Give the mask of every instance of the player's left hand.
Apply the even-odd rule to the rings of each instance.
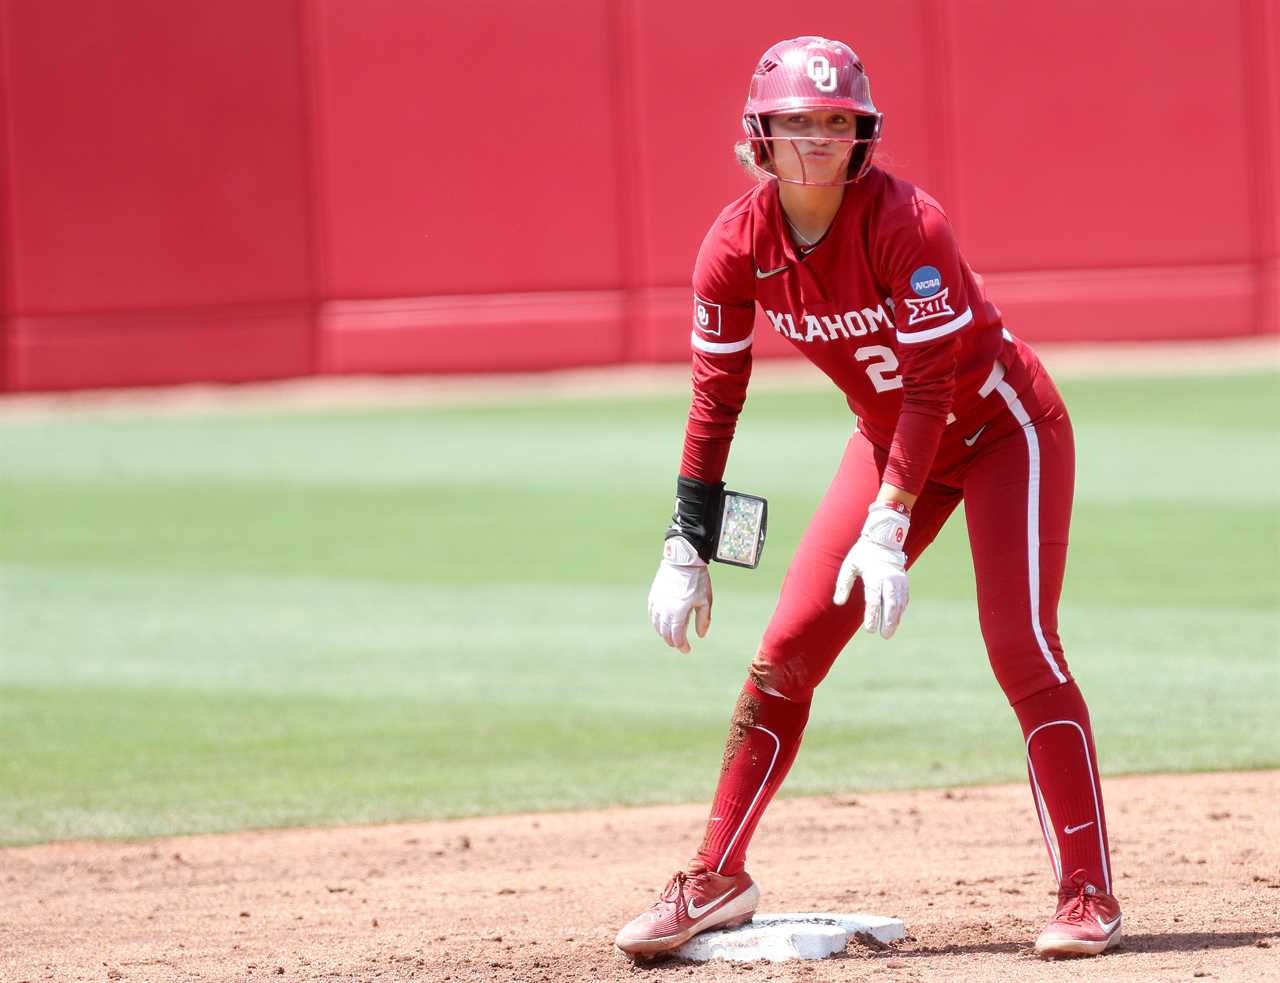
[[[838,573],[833,600],[836,605],[846,604],[856,578],[862,577],[865,596],[864,629],[869,632],[879,631],[884,639],[892,637],[900,622],[909,600],[908,576],[905,569],[907,556],[903,550],[909,526],[909,517],[886,505],[873,502],[860,537],[846,556]]]

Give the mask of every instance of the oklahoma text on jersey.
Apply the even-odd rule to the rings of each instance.
[[[840,338],[848,339],[876,333],[882,327],[888,330],[897,330],[893,320],[885,309],[886,305],[892,306],[892,299],[887,300],[875,308],[848,311],[837,315],[816,315],[803,313],[797,317],[789,312],[776,312],[764,307],[765,313],[778,333],[795,341],[808,343],[816,340],[831,341]],[[806,327],[803,333],[797,330],[798,322]]]

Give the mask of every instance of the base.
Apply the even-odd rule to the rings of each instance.
[[[900,920],[870,914],[825,912],[809,913],[758,914],[750,922],[736,929],[711,931],[696,936],[674,952],[677,957],[701,962],[716,958],[733,961],[821,959],[843,951],[854,936],[865,933],[882,944],[905,938],[905,924]]]

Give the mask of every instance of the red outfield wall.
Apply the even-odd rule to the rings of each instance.
[[[1012,330],[1032,339],[1089,340],[1227,336],[1280,331],[1280,0],[1081,0],[1068,6],[1023,0],[816,0],[794,15],[772,0],[693,4],[664,0],[566,0],[556,5],[476,0],[464,5],[394,0],[0,0],[0,359],[0,387],[11,390],[269,378],[310,373],[511,370],[687,357],[689,272],[700,239],[719,208],[748,185],[730,157],[746,82],[759,51],[779,37],[816,32],[851,40],[868,67],[886,122],[886,165],[925,186],[948,208],[970,263],[986,276]],[[790,353],[784,341],[762,330],[760,353]]]

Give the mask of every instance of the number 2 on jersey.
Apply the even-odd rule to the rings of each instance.
[[[882,393],[903,387],[902,376],[892,374],[898,369],[899,363],[895,353],[889,347],[880,344],[858,348],[853,355],[858,362],[871,362],[866,367],[867,373],[877,393]]]

